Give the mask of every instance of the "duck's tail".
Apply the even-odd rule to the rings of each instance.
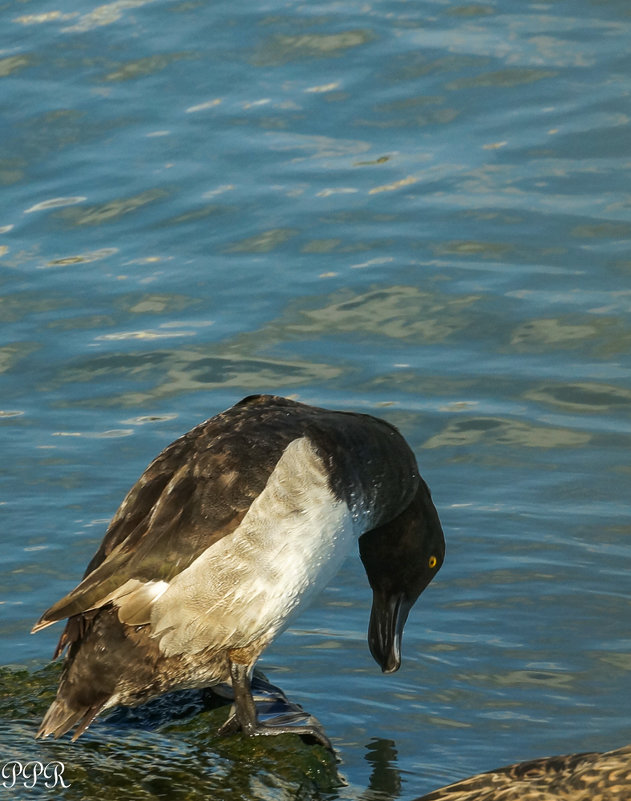
[[[35,738],[44,738],[52,734],[56,739],[76,727],[72,738],[73,742],[83,733],[94,719],[105,706],[107,699],[102,702],[87,706],[74,707],[69,704],[67,699],[59,697],[52,703],[44,717]]]
[[[67,653],[56,697],[44,717],[35,737],[46,737],[52,734],[56,739],[75,727],[73,740],[77,739],[101,711],[116,704],[126,676],[132,675],[136,679],[142,679],[144,653],[137,653],[114,609],[105,608],[93,614],[82,615],[80,620],[71,618],[58,647],[57,653],[68,645]]]

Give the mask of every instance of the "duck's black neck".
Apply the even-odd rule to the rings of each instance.
[[[337,498],[346,502],[353,513],[361,514],[363,510],[371,510],[371,528],[390,520],[406,508],[416,494],[420,479],[415,457],[406,442],[396,429],[384,421],[365,415],[338,413],[335,421],[324,418],[310,425],[308,433],[329,468],[331,487]]]

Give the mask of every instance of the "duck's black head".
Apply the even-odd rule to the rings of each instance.
[[[359,540],[360,555],[373,591],[373,600],[368,633],[368,643],[372,655],[385,673],[397,671],[401,663],[401,642],[404,625],[410,610],[419,596],[439,570],[444,560],[445,546],[442,528],[427,485],[421,479],[417,493],[408,507],[390,522],[363,534]]]

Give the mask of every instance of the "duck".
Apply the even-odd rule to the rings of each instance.
[[[627,801],[631,795],[631,744],[617,749],[605,752],[590,752],[540,758],[512,765],[476,775],[424,795],[415,801],[569,801]]]
[[[74,742],[103,711],[118,706],[136,706],[171,690],[232,686],[233,709],[218,734],[275,735],[291,731],[332,747],[320,728],[272,725],[259,721],[250,686],[254,667],[262,652],[318,594],[339,569],[356,542],[373,596],[367,634],[370,653],[385,674],[400,668],[403,629],[411,608],[444,563],[445,541],[439,517],[412,450],[398,430],[385,420],[363,413],[325,409],[275,395],[251,395],[200,424],[165,448],[149,465],[121,502],[79,584],[42,614],[32,631],[67,620],[52,659],[66,653],[56,695],[35,737],[59,737],[72,730]]]

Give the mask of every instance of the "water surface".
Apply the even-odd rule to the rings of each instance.
[[[477,771],[545,754],[614,748],[630,740],[629,692],[631,367],[629,51],[631,19],[623,2],[324,2],[114,2],[102,4],[9,1],[0,6],[0,185],[0,371],[2,562],[0,569],[0,661],[4,671],[0,759],[62,759],[72,786],[56,797],[160,797],[407,799]],[[125,492],[159,450],[187,429],[251,392],[287,394],[307,402],[380,414],[399,426],[414,448],[441,515],[448,544],[446,563],[409,618],[401,671],[382,677],[364,642],[371,599],[360,561],[352,556],[316,604],[264,654],[262,665],[269,677],[322,721],[339,754],[342,785],[332,779],[325,755],[287,737],[282,743],[222,743],[213,736],[223,711],[206,711],[152,728],[102,721],[77,743],[34,743],[31,738],[56,683],[56,669],[46,667],[59,631],[27,634],[38,614],[77,582]]]

